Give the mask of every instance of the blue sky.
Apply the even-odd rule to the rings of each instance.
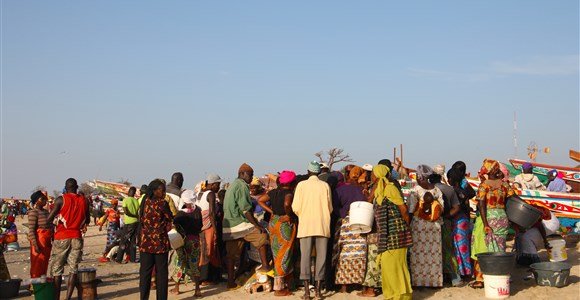
[[[551,147],[552,153],[538,156],[544,162],[572,166],[567,150],[579,147],[579,1],[427,1],[414,3],[383,1],[295,1],[286,3],[267,1],[101,1],[81,2],[59,1],[2,1],[2,76],[1,197],[27,197],[36,185],[46,186],[48,190],[61,189],[66,178],[116,180],[126,178],[138,185],[157,177],[167,178],[175,171],[183,171],[188,188],[211,172],[232,180],[240,163],[249,162],[259,174],[286,169],[304,170],[316,151],[341,146],[361,165],[392,157],[393,146],[405,144],[405,164],[414,168],[418,163],[451,165],[455,160],[466,160],[469,170],[475,171],[486,156],[505,161],[513,156],[512,126],[514,110],[518,113],[519,157],[525,156],[525,148],[533,140],[541,147]]]

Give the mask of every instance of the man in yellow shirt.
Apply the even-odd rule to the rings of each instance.
[[[300,241],[301,259],[301,270],[300,279],[303,280],[305,288],[305,298],[309,297],[309,283],[311,276],[310,259],[313,243],[315,244],[316,250],[316,272],[315,276],[316,284],[315,297],[321,298],[321,283],[325,276],[326,261],[326,257],[328,242],[330,235],[330,215],[332,211],[331,193],[329,185],[317,177],[321,168],[319,162],[313,161],[308,165],[308,172],[309,178],[299,183],[296,188],[292,205],[292,209],[299,219],[297,237]]]

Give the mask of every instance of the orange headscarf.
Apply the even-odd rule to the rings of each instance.
[[[497,171],[500,171],[500,165],[498,161],[490,159],[485,159],[481,168],[479,172],[479,176],[482,183],[485,179],[484,175],[488,175],[493,173],[497,173]]]
[[[352,168],[349,173],[349,179],[352,180],[356,180],[358,183],[358,179],[364,174],[366,174],[366,171],[360,167],[358,166],[356,166]]]

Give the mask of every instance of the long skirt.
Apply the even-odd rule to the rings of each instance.
[[[31,278],[38,278],[47,273],[49,259],[51,255],[52,243],[52,230],[46,229],[37,229],[37,234],[36,238],[38,247],[40,252],[35,251],[34,247],[30,247],[30,253],[31,267],[30,272]]]
[[[377,243],[375,241],[371,241],[368,237],[374,234],[369,234],[367,237],[367,262],[365,278],[364,279],[363,286],[374,288],[381,288],[382,284],[381,277],[381,270],[379,266],[378,256],[379,256]]]
[[[411,280],[407,264],[407,248],[399,248],[401,249],[387,250],[379,255],[380,261],[380,267],[382,275],[382,290],[384,299],[396,299],[412,300],[412,293]]]
[[[170,266],[170,277],[176,282],[182,279],[187,283],[189,281],[194,281],[200,278],[199,264],[200,254],[200,240],[198,235],[188,235],[185,239],[183,247],[176,249],[174,254],[171,259]]]
[[[477,254],[488,252],[505,252],[506,246],[506,242],[509,226],[509,221],[503,208],[495,209],[491,209],[487,208],[487,221],[493,232],[492,234],[486,234],[485,231],[483,222],[480,216],[477,218],[474,226],[472,242],[471,257],[475,262],[474,266],[475,268],[474,273],[477,281],[483,281],[483,277],[477,261]]]
[[[115,238],[115,234],[120,227],[120,223],[118,222],[109,222],[107,228],[107,241],[105,249],[109,248],[114,242]]]
[[[297,230],[296,225],[290,222],[284,222],[280,221],[281,216],[276,215],[272,215],[268,227],[270,235],[270,243],[273,255],[274,267],[274,290],[282,290],[288,286],[288,282],[283,279],[293,272],[293,261],[294,243]]]
[[[453,239],[453,220],[445,219],[442,228],[442,240],[443,262],[443,273],[448,275],[452,278],[459,275],[459,270],[457,259],[455,256],[454,246]]]
[[[357,231],[351,229],[348,216],[343,219],[338,244],[339,253],[336,274],[335,283],[340,285],[347,284],[362,284],[364,281],[366,271],[367,257],[367,247],[366,236]]]
[[[455,217],[453,227],[453,239],[455,256],[458,264],[459,274],[462,276],[471,276],[473,273],[472,261],[470,256],[471,252],[471,241],[472,225],[468,217],[465,214],[461,213]]]
[[[418,218],[413,218],[411,225],[413,244],[410,257],[411,265],[411,275],[413,286],[438,287],[442,287],[443,285],[442,247],[441,236],[442,238],[441,223],[437,222],[431,222]]]

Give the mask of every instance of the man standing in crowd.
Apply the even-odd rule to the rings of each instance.
[[[166,185],[166,195],[171,198],[172,202],[173,203],[169,202],[171,211],[175,217],[176,214],[181,205],[180,201],[182,192],[183,192],[182,188],[184,180],[183,174],[181,172],[177,172],[172,175],[170,183]]]
[[[250,166],[244,163],[239,169],[237,178],[226,191],[224,202],[223,239],[226,243],[227,259],[228,283],[227,287],[230,289],[236,288],[234,268],[235,263],[239,261],[243,247],[245,242],[250,242],[259,252],[262,265],[260,272],[268,272],[270,269],[267,257],[267,248],[268,238],[266,234],[266,230],[260,225],[254,217],[252,203],[250,195],[249,184],[252,180],[254,172]]]
[[[123,226],[124,233],[123,237],[120,242],[119,249],[118,253],[116,257],[116,262],[121,263],[126,252],[129,256],[129,260],[132,262],[135,262],[136,256],[135,246],[136,236],[136,230],[138,226],[138,218],[139,204],[138,200],[134,197],[136,193],[136,188],[131,186],[128,192],[128,197],[124,198],[122,203],[124,214],[124,228]],[[125,249],[129,246],[129,250]]]
[[[56,219],[58,223],[55,231],[49,270],[49,276],[54,276],[55,299],[60,299],[60,293],[65,262],[69,265],[70,271],[67,286],[67,300],[71,298],[77,282],[77,276],[78,266],[82,257],[83,244],[82,231],[86,231],[86,227],[90,222],[89,203],[87,199],[77,194],[78,187],[77,182],[74,178],[68,178],[65,184],[65,193],[55,200],[55,206],[48,218],[48,224],[52,223]]]
[[[301,262],[300,263],[300,279],[304,281],[305,293],[304,298],[309,297],[309,287],[311,275],[310,260],[313,243],[315,244],[316,250],[316,272],[315,276],[316,284],[315,297],[320,299],[321,295],[321,283],[325,276],[326,261],[326,257],[328,242],[330,235],[330,215],[333,209],[332,205],[330,188],[328,184],[318,178],[320,171],[320,164],[313,160],[308,167],[308,172],[309,178],[301,182],[297,185],[292,205],[292,209],[299,219],[297,237],[300,241]]]

